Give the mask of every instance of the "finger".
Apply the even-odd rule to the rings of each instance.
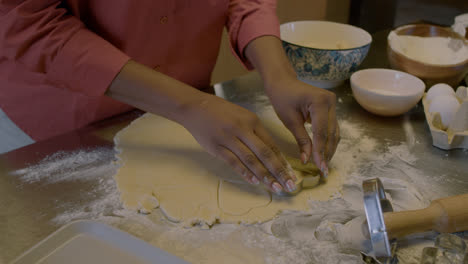
[[[255,155],[258,159],[263,165],[275,178],[282,186],[286,190],[289,192],[293,192],[296,188],[294,181],[290,175],[289,171],[285,165],[285,162],[281,161],[282,157],[279,157],[279,151],[274,151],[271,147],[267,145],[255,134],[244,134],[240,139]]]
[[[217,152],[219,157],[226,162],[229,166],[233,168],[235,172],[239,175],[246,181],[251,184],[257,185],[260,183],[256,176],[247,168],[235,154],[228,149],[220,145]]]
[[[311,156],[312,150],[312,143],[309,134],[305,128],[303,119],[299,116],[289,117],[288,121],[284,121],[285,126],[290,130],[294,137],[299,147],[300,153],[300,157],[303,164],[306,164],[309,160]]]
[[[283,155],[277,146],[274,140],[270,134],[262,125],[258,125],[254,131],[255,133],[264,143],[266,145],[274,152],[281,163],[282,167],[288,168],[288,163]],[[289,176],[296,182],[297,178],[293,171],[289,171]]]
[[[240,140],[237,140],[228,147],[241,161],[260,181],[264,183],[265,186],[273,192],[280,193],[283,189],[276,179],[274,178],[264,166],[253,152]]]
[[[339,130],[337,123],[336,116],[336,110],[335,106],[331,103],[329,108],[328,115],[328,130],[326,146],[325,153],[325,160],[328,162],[331,158],[333,155],[336,148],[337,141],[336,136],[337,129]]]
[[[312,123],[313,138],[312,151],[312,156],[315,163],[322,173],[322,175],[325,179],[328,175],[328,167],[324,155],[328,134],[328,109],[321,107],[317,107],[314,109],[309,109]]]

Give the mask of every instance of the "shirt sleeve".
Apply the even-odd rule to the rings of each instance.
[[[31,71],[46,75],[46,79],[58,87],[85,94],[89,96],[99,96],[103,95],[114,78],[129,59],[127,55],[102,38],[87,29],[81,21],[74,16],[70,15],[59,0],[0,0],[0,59],[13,60],[25,66]]]
[[[251,70],[253,67],[246,57],[244,55],[244,48],[253,40],[261,36],[270,35],[280,38],[279,23],[276,13],[276,0],[231,0],[229,6],[227,24],[228,33],[232,51],[233,53],[247,69]]]

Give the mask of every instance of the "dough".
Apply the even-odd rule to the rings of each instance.
[[[149,213],[155,208],[159,207],[167,218],[174,222],[180,222],[188,226],[198,224],[205,225],[211,225],[218,222],[235,223],[252,223],[263,222],[271,219],[279,212],[283,210],[308,210],[307,200],[311,199],[316,200],[326,200],[340,189],[342,178],[340,174],[335,174],[332,169],[328,182],[311,189],[305,189],[296,196],[279,196],[268,192],[261,186],[252,186],[244,182],[232,169],[203,150],[187,130],[178,124],[161,117],[150,114],[146,114],[131,123],[128,127],[119,132],[115,138],[118,159],[121,166],[115,176],[121,195],[121,199],[125,207]],[[262,119],[285,155],[297,159],[299,154],[294,139],[287,129],[282,125],[274,113],[270,113]]]
[[[316,166],[312,163],[302,164],[302,162],[298,159],[287,157],[286,158],[286,159],[291,166],[294,171],[297,178],[296,185],[300,182],[301,182],[301,187],[304,188],[311,188],[315,187],[319,184],[320,178],[320,172]]]

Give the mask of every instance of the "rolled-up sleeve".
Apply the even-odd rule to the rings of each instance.
[[[129,59],[127,55],[102,38],[87,29],[79,19],[68,13],[66,9],[62,7],[62,1],[54,0],[0,0],[0,59],[13,60],[25,66],[31,71],[47,75],[46,79],[58,87],[85,94],[89,96],[102,96],[114,78]]]
[[[246,57],[244,55],[244,48],[253,40],[261,36],[270,35],[280,37],[279,26],[279,22],[276,13],[276,0],[231,0],[229,6],[227,25],[228,33],[232,50],[234,54],[242,63],[247,69],[251,70],[253,67]]]

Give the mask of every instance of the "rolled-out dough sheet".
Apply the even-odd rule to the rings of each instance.
[[[270,220],[281,210],[308,210],[308,200],[326,200],[339,191],[342,184],[341,174],[332,172],[327,183],[311,189],[304,190],[296,196],[277,196],[258,186],[252,186],[244,182],[227,164],[207,154],[186,129],[176,123],[152,114],[144,114],[116,135],[115,140],[118,158],[121,166],[115,176],[121,195],[121,199],[125,207],[148,213],[159,206],[168,219],[188,226],[196,224],[211,225],[218,222],[237,223],[255,223]],[[262,120],[285,155],[298,158],[297,146],[292,135],[280,122],[274,113],[268,113]]]

